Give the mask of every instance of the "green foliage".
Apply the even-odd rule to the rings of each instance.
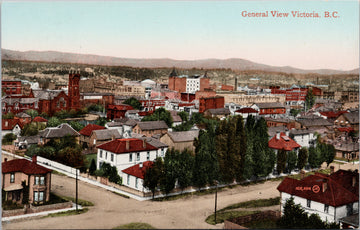
[[[183,189],[191,185],[192,180],[193,176],[192,174],[194,165],[194,158],[192,154],[192,152],[187,149],[186,149],[180,153],[179,159],[180,163],[179,162],[178,168],[177,177],[180,188]]]
[[[336,152],[336,151],[334,146],[330,144],[321,143],[316,147],[318,147],[321,153],[321,159],[327,163],[327,168],[329,165],[329,164],[333,162]]]
[[[77,131],[79,131],[85,127],[84,125],[76,121],[72,121],[69,123],[72,128]]]
[[[250,215],[252,214],[259,213],[259,211],[228,211],[226,212],[217,212],[217,214],[216,223],[215,223],[215,219],[214,214],[211,215],[207,217],[205,221],[209,224],[216,225],[214,224],[223,223],[226,220],[242,216]]]
[[[335,223],[331,223],[323,222],[318,215],[319,214],[314,214],[308,215],[308,213],[303,210],[300,204],[295,204],[294,201],[293,197],[289,199],[285,202],[284,209],[284,214],[278,222],[279,227],[283,228],[302,229],[339,229],[339,225]]]
[[[277,154],[277,170],[279,174],[283,172],[285,168],[287,160],[287,153],[286,151],[282,149],[283,150],[279,150]]]
[[[183,111],[179,112],[178,113],[178,114],[181,118],[183,122],[187,122],[189,117],[189,114],[187,112]]]
[[[143,186],[153,192],[153,199],[157,188],[160,183],[160,181],[163,177],[164,168],[164,164],[162,158],[159,157],[155,159],[154,163],[151,167],[147,168],[146,173],[145,171]]]
[[[154,113],[143,118],[142,121],[154,121],[161,120],[165,121],[165,123],[169,126],[167,127],[171,127],[173,122],[172,117],[169,111],[168,111],[164,108],[159,108],[155,110]]]
[[[73,117],[74,112],[71,113],[65,110],[62,110],[57,112],[53,115],[59,119],[64,119],[68,118]]]
[[[96,125],[105,126],[105,124],[109,121],[104,117],[99,117],[95,122]]]
[[[317,148],[313,147],[310,147],[309,149],[309,153],[308,162],[311,168],[319,168],[321,165],[323,161],[322,158],[321,153],[318,147]]]
[[[228,210],[242,208],[255,208],[272,206],[281,204],[280,203],[280,197],[275,197],[277,198],[261,199],[253,200],[239,203],[231,205],[219,210],[219,211],[223,211]]]
[[[16,135],[12,133],[9,133],[5,135],[4,136],[2,139],[2,144],[5,145],[11,145],[14,140],[16,140],[17,136]]]
[[[48,120],[47,127],[56,127],[63,123],[59,118],[54,116],[55,117],[52,117]]]
[[[135,109],[140,110],[141,108],[141,104],[136,98],[132,97],[128,99],[123,102],[123,103],[131,106]]]
[[[14,118],[14,114],[11,112],[10,112],[6,114],[2,114],[2,119],[13,119]]]
[[[288,154],[287,161],[287,165],[288,173],[290,174],[292,170],[294,170],[297,164],[297,156],[296,152],[292,151],[291,150]]]
[[[164,160],[164,173],[160,180],[160,190],[166,194],[167,195],[168,194],[174,189],[177,177],[178,172],[177,172],[179,164],[179,156],[180,154],[178,150],[171,149],[166,152],[166,154]]]
[[[312,89],[309,89],[306,96],[305,100],[305,104],[307,109],[311,109],[315,103],[315,96],[313,94]]]
[[[308,149],[306,148],[301,148],[299,151],[297,165],[298,169],[300,170],[305,167],[306,164],[308,159]]]
[[[24,126],[24,127],[21,131],[20,135],[23,136],[34,136],[38,134],[39,130],[44,129],[45,127],[45,125],[38,123],[39,124],[35,123],[29,123]]]
[[[90,175],[94,175],[94,174],[96,170],[96,164],[95,159],[92,159],[91,162],[89,169],[89,173]]]
[[[295,117],[303,110],[298,109],[290,109],[290,115]]]
[[[26,109],[25,113],[31,116],[32,120],[33,119],[37,116],[38,116],[38,111],[31,109],[27,110]]]
[[[120,185],[122,184],[122,179],[119,175],[115,166],[111,166],[111,165],[107,163],[103,163],[102,165],[101,163],[100,171],[102,171],[101,176],[108,178],[110,182],[116,183]]]
[[[131,223],[119,226],[118,226],[112,229],[157,229],[155,228],[149,224],[145,223],[137,222],[133,223]]]
[[[88,108],[87,106],[87,111],[102,112],[105,110],[104,106],[100,104],[94,104],[90,105]]]

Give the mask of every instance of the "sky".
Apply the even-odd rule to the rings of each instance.
[[[192,60],[214,58],[222,59],[233,58],[240,58],[264,64],[276,66],[290,66],[305,69],[328,69],[351,70],[359,67],[359,1],[353,1],[213,1],[64,1],[24,1],[12,2],[5,0],[1,6],[1,48],[22,51],[34,50],[39,51],[56,51],[130,58],[168,58],[180,60]],[[293,17],[291,11],[318,13],[319,18],[309,17]],[[245,13],[264,13],[268,11],[268,17],[247,17]],[[272,17],[271,11],[289,13],[289,17]],[[332,13],[337,17],[325,17],[325,11]]]

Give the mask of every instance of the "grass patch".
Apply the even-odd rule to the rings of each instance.
[[[130,199],[130,197],[126,195],[116,192],[113,191],[111,192],[117,195],[121,196],[125,198]]]
[[[94,159],[96,164],[97,162],[96,163],[97,159],[97,154],[86,154],[85,156],[84,154],[85,160],[85,167],[88,168],[89,168],[92,160],[93,159]]]
[[[274,229],[281,228],[277,225],[277,221],[276,220],[268,219],[263,219],[261,220],[253,221],[246,223],[245,223],[242,225],[250,229]]]
[[[232,209],[243,208],[251,208],[266,207],[270,206],[279,205],[280,203],[280,197],[276,197],[276,198],[265,199],[253,200],[239,203],[228,206],[218,211],[223,211]]]
[[[66,176],[66,174],[59,172],[55,170],[54,171],[53,169],[52,174],[63,176]]]
[[[81,199],[78,199],[78,204],[84,207],[85,206],[94,206],[94,204],[92,202]],[[72,197],[63,196],[62,198],[68,201],[73,201],[71,202],[75,203],[75,199],[76,198]]]
[[[223,223],[225,220],[242,216],[249,215],[261,212],[259,211],[229,211],[227,212],[221,212],[217,213],[216,223],[215,222],[215,218],[214,214],[211,215],[207,217],[205,221],[209,224],[210,224],[214,225],[218,223]]]
[[[85,208],[77,211],[75,210],[71,210],[57,213],[53,213],[49,214],[46,216],[45,216],[41,218],[54,217],[66,216],[73,215],[78,215],[84,213],[86,213],[88,210],[88,208]]]
[[[210,189],[204,190],[192,192],[190,193],[183,193],[178,195],[162,197],[158,198],[151,199],[154,201],[168,201],[175,200],[188,197],[191,196],[200,196],[204,195],[213,194],[216,192],[216,188],[212,188]],[[225,187],[224,187],[219,188],[218,186],[218,192],[222,191]],[[230,187],[233,188],[234,186]]]
[[[316,172],[325,174],[329,175],[330,173],[330,168],[326,169],[320,169],[316,171],[312,171],[305,173],[305,177],[310,175],[314,175],[315,173]],[[301,174],[299,173],[300,174],[289,175],[288,177],[295,179],[296,179],[300,180]]]
[[[145,223],[135,222],[136,223],[131,223],[119,226],[118,226],[112,229],[157,229],[155,228],[149,224]]]

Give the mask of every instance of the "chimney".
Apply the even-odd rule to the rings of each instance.
[[[355,187],[356,183],[356,177],[354,174],[352,177],[352,187]]]
[[[115,140],[115,135],[112,135],[111,138],[111,140]]]
[[[127,141],[126,139],[126,150],[129,150],[129,144],[130,144],[128,139]]]
[[[280,132],[278,130],[276,133],[276,140],[279,140],[280,138]]]
[[[4,161],[7,162],[7,158],[5,158]]]
[[[331,176],[334,172],[334,166],[332,166],[334,165],[330,166],[330,174]]]
[[[327,184],[328,186],[327,181],[328,183],[327,179],[323,179],[322,190],[322,192],[325,192],[327,189]]]
[[[305,172],[306,171],[302,170],[300,172],[300,178],[301,180],[305,178]]]
[[[143,168],[143,163],[142,162],[140,163],[139,164],[140,169]]]
[[[32,160],[33,163],[37,163],[37,155],[33,155]]]
[[[289,137],[289,130],[287,128],[285,131],[285,135]]]
[[[146,142],[144,138],[143,143],[143,148],[146,148]]]

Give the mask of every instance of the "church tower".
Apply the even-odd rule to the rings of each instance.
[[[69,105],[69,110],[73,109],[75,110],[79,110],[80,108],[80,92],[79,87],[80,75],[80,71],[70,70],[69,75],[68,91]]]

